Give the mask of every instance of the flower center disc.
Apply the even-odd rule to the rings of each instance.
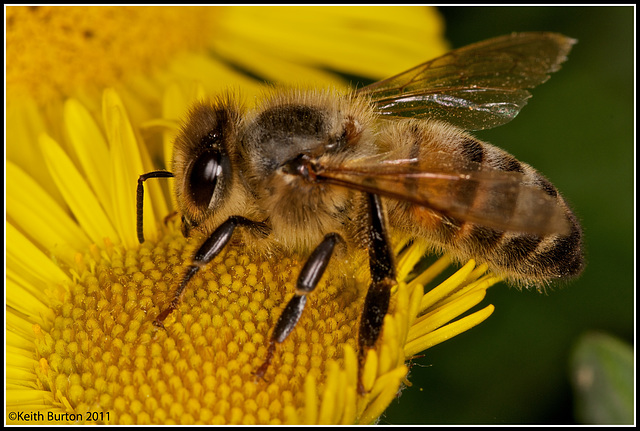
[[[109,423],[283,423],[300,414],[305,402],[304,382],[308,374],[313,375],[321,393],[328,360],[342,361],[344,343],[356,349],[357,324],[361,305],[355,284],[347,277],[329,273],[311,295],[300,321],[285,342],[277,346],[273,361],[262,380],[253,374],[264,361],[271,332],[282,310],[293,293],[300,262],[292,256],[270,260],[254,255],[238,244],[229,246],[189,282],[178,307],[165,321],[165,329],[154,326],[153,321],[170,302],[199,240],[186,240],[173,230],[155,243],[147,242],[137,249],[127,250],[114,247],[101,253],[102,258],[82,273],[57,313],[52,330],[40,337],[40,379],[63,404],[69,404],[73,411],[109,411]]]

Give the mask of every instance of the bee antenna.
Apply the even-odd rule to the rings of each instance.
[[[136,210],[137,216],[137,222],[136,226],[138,239],[141,244],[145,241],[144,237],[143,228],[143,210],[144,192],[144,188],[143,184],[147,179],[152,178],[167,178],[174,177],[173,173],[166,171],[160,170],[158,171],[153,171],[139,176],[137,188]]]

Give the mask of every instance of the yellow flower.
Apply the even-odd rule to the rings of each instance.
[[[486,289],[498,280],[470,262],[424,295],[423,288],[450,264],[446,256],[418,275],[411,272],[427,250],[427,244],[397,239],[398,282],[377,348],[369,351],[361,374],[366,393],[358,393],[357,326],[369,272],[355,261],[348,273],[331,270],[311,295],[301,320],[286,341],[276,347],[274,358],[262,379],[253,375],[266,356],[269,337],[281,310],[294,292],[295,280],[305,257],[290,253],[267,259],[239,241],[230,245],[191,280],[178,307],[165,322],[165,330],[153,326],[153,320],[168,303],[189,259],[202,238],[183,239],[176,219],[164,220],[173,208],[166,183],[148,183],[144,212],[147,241],[138,246],[135,229],[135,185],[140,174],[168,164],[175,125],[193,99],[233,86],[252,96],[261,88],[255,77],[274,82],[314,82],[320,85],[347,85],[332,72],[378,78],[405,69],[443,51],[441,25],[433,10],[425,8],[253,8],[7,7],[7,259],[6,274],[7,304],[7,407],[9,423],[210,424],[374,423],[407,381],[406,359],[481,322],[494,310],[491,305],[456,320],[483,299]]]

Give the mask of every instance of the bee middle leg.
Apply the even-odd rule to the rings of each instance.
[[[336,245],[339,243],[344,243],[344,239],[337,233],[330,233],[325,236],[323,240],[314,250],[308,258],[298,277],[296,285],[296,292],[284,309],[277,322],[270,339],[266,357],[262,365],[256,370],[255,375],[260,378],[263,377],[272,361],[276,345],[283,342],[293,330],[300,318],[306,303],[307,295],[315,289],[327,267]]]
[[[164,327],[163,322],[177,307],[180,302],[183,292],[188,283],[195,274],[203,267],[213,260],[227,244],[229,242],[236,227],[241,226],[246,227],[262,235],[268,232],[268,226],[261,222],[256,222],[240,216],[231,216],[223,223],[209,236],[192,257],[192,263],[187,269],[179,285],[169,306],[163,311],[158,316],[153,323],[155,326]]]
[[[359,367],[358,390],[363,395],[366,391],[362,382],[362,373],[367,351],[374,346],[380,335],[382,329],[384,318],[388,310],[391,289],[396,283],[395,267],[392,249],[389,243],[382,204],[379,195],[367,194],[368,213],[369,217],[367,229],[367,236],[369,253],[370,271],[372,282],[366,295],[360,323],[358,340],[359,348]]]

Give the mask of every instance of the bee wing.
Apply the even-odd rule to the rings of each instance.
[[[394,160],[381,160],[377,157],[335,167],[317,165],[316,174],[318,179],[329,183],[412,203],[464,222],[470,222],[499,230],[528,233],[542,236],[550,234],[568,234],[569,227],[564,210],[559,204],[557,198],[546,193],[539,186],[523,184],[523,173],[488,169],[479,170],[480,164],[463,160],[463,170],[459,169],[461,161],[448,154],[436,152],[428,163],[416,159]]]
[[[524,106],[531,95],[526,89],[535,87],[548,79],[551,72],[557,71],[576,40],[554,33],[535,33],[516,33],[473,44],[450,52],[395,76],[359,89],[357,93],[368,95],[379,114],[387,116],[441,119],[466,130],[481,130],[498,126],[512,120]]]

